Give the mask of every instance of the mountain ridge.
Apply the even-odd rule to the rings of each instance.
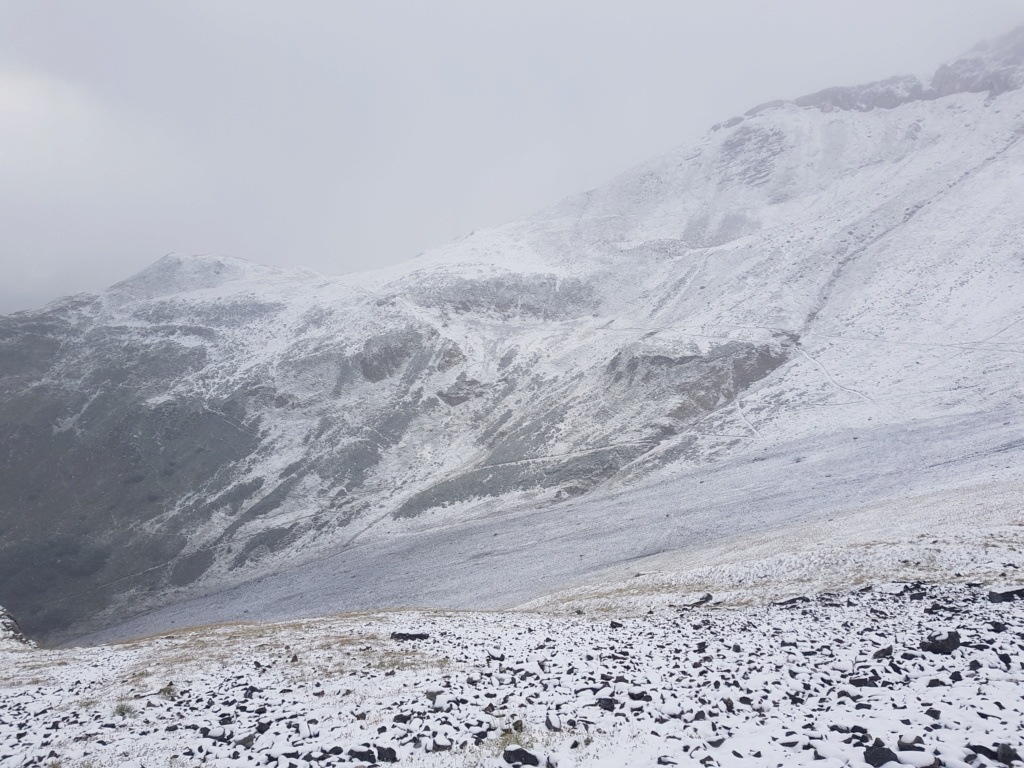
[[[264,267],[233,258],[169,256],[100,295],[68,298],[38,311],[0,317],[0,489],[0,596],[33,635],[58,638],[113,624],[142,609],[227,589],[360,546],[386,546],[394,537],[444,527],[458,535],[460,521],[586,505],[648,478],[684,478],[708,465],[787,455],[798,443],[925,421],[958,421],[987,435],[992,412],[1018,413],[1024,261],[1015,207],[1024,133],[1020,28],[943,74],[954,93],[870,110],[836,108],[831,99],[776,104],[535,215],[469,236],[397,267],[342,277]],[[1014,89],[973,92],[984,83],[1017,84]]]

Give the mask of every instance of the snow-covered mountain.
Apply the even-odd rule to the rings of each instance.
[[[707,136],[540,214],[476,234],[389,270],[339,277],[273,269],[229,258],[170,256],[107,291],[0,318],[0,597],[30,634],[55,638],[113,624],[141,609],[206,595],[206,615],[221,617],[257,606],[275,614],[387,604],[489,605],[524,597],[605,566],[731,532],[884,497],[1018,476],[1024,360],[1024,27],[940,68],[929,84],[905,77],[760,106],[715,127]],[[487,570],[490,586],[473,591],[478,566]]]

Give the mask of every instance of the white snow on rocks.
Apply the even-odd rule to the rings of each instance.
[[[720,766],[851,765],[973,766],[1021,764],[1024,712],[1024,599],[998,600],[985,585],[904,583],[804,596],[773,604],[728,608],[709,602],[696,607],[663,608],[635,617],[558,616],[535,613],[373,613],[281,624],[216,626],[117,645],[59,650],[0,647],[0,768],[30,765],[173,765],[260,766],[401,765]]]
[[[13,644],[26,645],[33,644],[24,635],[16,620],[7,610],[0,606],[0,646]]]

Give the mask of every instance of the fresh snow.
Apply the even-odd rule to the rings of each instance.
[[[630,617],[608,614],[377,612],[277,624],[235,624],[193,629],[122,644],[61,650],[0,646],[0,768],[39,765],[147,766],[202,763],[217,766],[318,766],[390,763],[414,766],[506,766],[513,763],[570,766],[702,765],[706,766],[881,765],[888,754],[904,765],[961,767],[1008,764],[1024,747],[1024,601],[994,602],[982,585],[929,585],[918,583],[872,585],[751,606],[668,605]]]
[[[473,235],[388,270],[338,277],[263,267],[232,258],[171,256],[98,296],[65,300],[40,311],[0,318],[0,338],[27,372],[2,382],[14,463],[0,493],[36,472],[55,500],[28,487],[3,500],[17,532],[0,544],[5,556],[46,551],[52,526],[32,523],[69,506],[81,510],[76,540],[116,541],[125,558],[109,557],[81,586],[95,606],[53,591],[18,606],[24,625],[66,640],[96,630],[117,638],[191,622],[289,618],[373,607],[502,608],[658,554],[684,562],[724,538],[800,528],[874,504],[899,505],[921,495],[1023,480],[1019,424],[1024,414],[1024,254],[1020,201],[1024,193],[1024,110],[1018,31],[944,71],[927,99],[905,79],[842,92],[860,99],[891,95],[893,108],[838,109],[832,96],[766,106],[547,211]],[[165,457],[164,421],[192,417],[215,435]],[[124,423],[139,454],[92,477],[90,460],[122,437]],[[40,446],[59,445],[61,461],[17,460]],[[160,566],[133,567],[160,548]],[[215,452],[203,470],[193,458],[200,449]]]
[[[0,421],[6,449],[0,558],[21,558],[5,577],[3,599],[40,638],[78,642],[59,649],[26,641],[14,617],[0,608],[0,768],[110,768],[373,765],[606,767],[633,766],[1024,766],[1024,389],[1024,64],[1024,27],[941,68],[929,84],[905,77],[760,106],[680,148],[538,214],[470,236],[388,270],[338,277],[264,267],[233,258],[171,255],[98,296],[80,296],[0,319]]]

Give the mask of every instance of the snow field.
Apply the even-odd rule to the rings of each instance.
[[[279,624],[223,625],[115,645],[48,651],[10,642],[0,649],[0,768],[35,766],[207,765],[301,767],[396,762],[416,766],[543,764],[562,766],[683,765],[725,766],[868,765],[887,749],[904,765],[985,766],[1024,749],[1024,600],[991,603],[987,586],[914,584],[881,585],[738,608],[679,605],[632,617],[557,616],[528,612],[482,613],[395,612],[351,615]],[[941,650],[922,650],[930,640]]]

